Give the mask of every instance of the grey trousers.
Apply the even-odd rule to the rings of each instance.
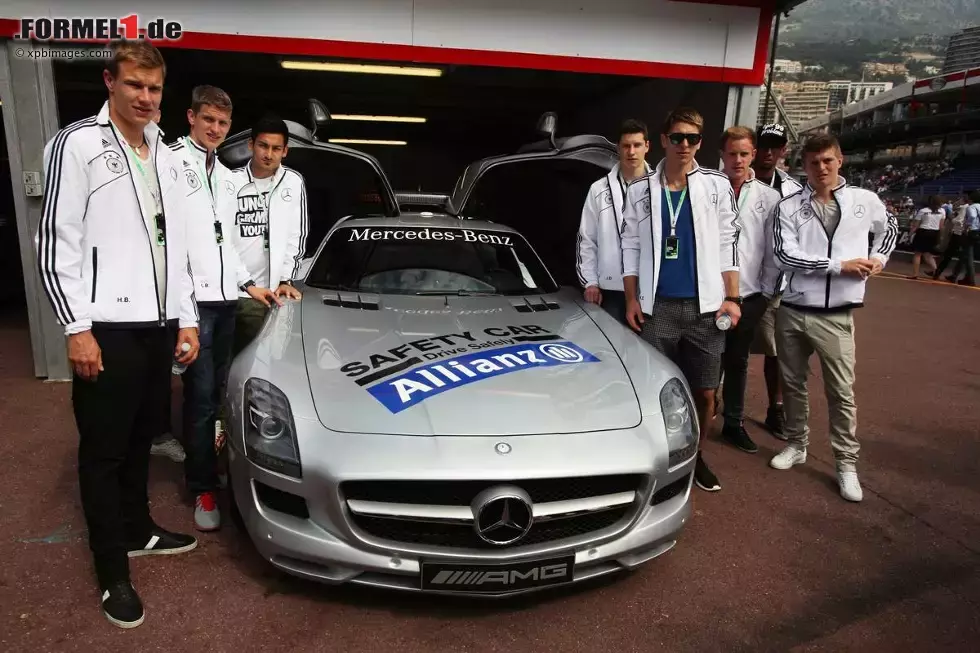
[[[822,369],[825,393],[829,410],[830,439],[838,471],[855,471],[860,447],[857,437],[857,413],[854,390],[856,360],[853,312],[831,313],[814,313],[800,311],[782,304],[776,314],[776,339],[778,358],[782,375],[784,404],[786,418],[784,431],[791,446],[804,449],[809,445],[809,409],[807,380],[811,355],[816,353]]]

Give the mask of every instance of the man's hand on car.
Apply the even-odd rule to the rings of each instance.
[[[90,330],[68,336],[68,358],[74,370],[79,377],[88,381],[95,381],[99,372],[104,370],[101,355],[101,350],[96,339]]]
[[[302,295],[296,288],[289,284],[285,283],[281,283],[275,292],[277,296],[296,300],[301,299]]]
[[[246,290],[247,294],[254,299],[262,303],[265,307],[270,307],[272,302],[281,307],[283,303],[275,292],[270,289],[253,285],[248,287]]]
[[[586,288],[584,292],[584,298],[587,302],[596,304],[600,305],[602,301],[602,295],[600,290],[598,286],[593,285]]]
[[[626,318],[630,327],[638,333],[642,331],[642,325],[645,321],[639,301],[636,299],[627,299],[626,314]]]

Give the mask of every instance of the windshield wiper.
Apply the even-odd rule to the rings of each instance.
[[[487,297],[492,296],[500,296],[500,293],[496,292],[478,291],[469,291],[460,289],[456,291],[440,291],[430,290],[418,291],[414,293],[415,295],[426,296],[446,296],[450,295],[465,296],[479,297],[483,296]]]

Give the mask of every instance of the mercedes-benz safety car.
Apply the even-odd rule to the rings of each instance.
[[[240,518],[260,554],[279,570],[308,579],[423,592],[500,596],[574,583],[639,566],[673,548],[690,513],[690,492],[698,441],[697,417],[680,369],[599,307],[585,302],[574,284],[574,241],[582,202],[589,185],[615,165],[616,147],[601,137],[548,138],[517,153],[469,165],[449,197],[439,200],[446,212],[403,212],[378,162],[365,153],[317,141],[309,129],[291,121],[287,164],[305,175],[311,224],[308,259],[297,285],[303,298],[271,311],[259,335],[232,363],[227,392],[229,486]],[[220,155],[232,166],[248,160],[245,133],[230,138]]]

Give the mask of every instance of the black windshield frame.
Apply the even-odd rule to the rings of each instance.
[[[306,285],[318,289],[345,292],[404,295],[485,295],[534,296],[557,292],[559,288],[549,271],[528,242],[518,233],[470,226],[463,223],[457,226],[341,225],[329,235],[306,278]]]

